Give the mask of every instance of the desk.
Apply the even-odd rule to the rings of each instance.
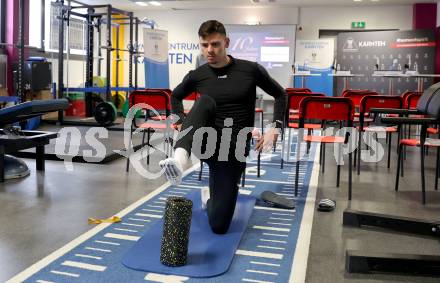
[[[424,90],[424,78],[433,78],[440,77],[440,74],[387,74],[386,73],[382,74],[374,74],[373,72],[372,76],[375,77],[381,77],[388,78],[389,80],[389,85],[388,94],[390,95],[394,95],[394,83],[393,79],[396,78],[416,78],[417,80],[417,91],[419,92],[423,92]]]
[[[440,77],[440,74],[415,74],[413,75],[405,75],[408,77],[415,77],[417,80],[417,91],[419,92],[423,92],[424,90],[424,78],[436,78]]]
[[[312,76],[316,77],[321,76],[321,74],[303,73],[293,73],[292,75],[294,78],[293,86],[295,87],[295,77],[301,77],[301,88],[305,88],[306,86],[306,77],[312,77]]]
[[[333,74],[328,74],[328,76],[336,77],[340,77],[344,78],[344,85],[343,89],[348,89],[349,87],[349,83],[348,79],[350,78],[357,77],[362,77],[365,75],[363,74],[340,74],[337,73]]]
[[[377,74],[373,73],[372,76],[373,77],[379,77],[388,78],[389,80],[388,95],[394,95],[394,80],[392,79],[406,77],[410,77],[410,76],[402,74],[393,74],[381,73]]]

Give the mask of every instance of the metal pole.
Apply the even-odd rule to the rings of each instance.
[[[107,44],[106,42],[107,47],[109,47],[107,50],[106,59],[106,74],[107,78],[106,93],[106,101],[111,101],[111,93],[110,89],[111,79],[111,48],[112,44],[111,37],[111,20],[112,6],[108,4],[107,9],[107,36],[106,34],[107,40]]]
[[[94,44],[94,32],[93,19],[92,15],[94,12],[94,8],[88,8],[87,13],[88,15],[86,25],[87,23],[86,33],[87,31],[86,44],[86,74],[85,87],[87,88],[93,86],[93,62],[94,58],[93,54]],[[86,117],[91,117],[93,114],[93,108],[92,93],[88,91],[85,95],[86,113]]]
[[[40,41],[41,47],[40,45],[40,50],[43,51],[45,50],[45,0],[41,0],[41,8],[42,6],[41,13],[41,33],[40,38],[41,36],[41,43]]]
[[[84,6],[88,6],[89,5],[75,0],[71,0],[71,2]]]
[[[136,90],[138,87],[138,61],[139,51],[138,32],[139,24],[139,20],[136,16],[135,21],[135,43],[134,52],[136,53],[135,58],[135,79],[134,77],[135,82],[134,86]]]
[[[393,95],[394,92],[393,79],[391,76],[389,79],[389,95]]]
[[[133,51],[134,53],[133,46],[133,13],[130,13],[130,22],[129,29],[130,27],[129,49],[129,86],[130,88],[133,87]]]
[[[59,23],[58,52],[58,98],[64,98],[63,90],[64,86],[63,80],[64,78],[63,69],[64,71],[64,66],[63,62],[64,58],[63,50],[64,44],[64,18],[65,14],[64,5],[64,1],[62,0],[57,0],[56,5],[60,10],[59,9],[58,19]],[[59,110],[58,115],[58,121],[62,124],[64,120],[64,112]]]
[[[6,42],[5,36],[6,37],[5,31],[6,19],[6,0],[0,0],[0,5],[2,5],[3,9],[1,9],[0,18],[0,26],[1,26],[3,30],[1,31],[0,32],[0,42]]]
[[[98,76],[101,76],[101,60],[102,58],[101,43],[102,38],[101,33],[101,18],[98,18],[97,23],[98,41],[98,61],[97,72]]]
[[[423,92],[424,90],[424,79],[425,78],[421,77],[416,78],[418,79],[418,90],[419,92]]]
[[[120,52],[119,48],[120,46],[119,42],[120,38],[120,31],[118,26],[116,29],[116,60],[115,64],[116,66],[115,81],[115,85],[118,89],[119,85],[119,75],[120,57]],[[117,91],[116,90],[115,95],[116,93],[115,100],[116,107],[119,107],[119,92]]]
[[[69,80],[70,76],[69,72],[70,54],[70,25],[71,9],[70,11],[71,4],[71,0],[68,0],[67,5],[69,9],[67,10],[67,14],[65,36],[64,41],[65,39],[66,45],[66,57],[65,61],[66,65],[66,75],[65,73],[66,79],[66,83],[67,89],[65,93],[63,94],[68,97],[69,97],[69,88],[70,84]]]
[[[21,102],[25,102],[24,83],[23,79],[24,67],[24,33],[25,29],[24,25],[25,9],[25,2],[24,0],[20,0],[19,3],[19,22],[18,47],[19,51],[18,58],[18,77],[17,94]]]
[[[71,10],[68,12],[72,15],[77,16],[82,18],[87,19],[88,15],[87,14],[83,14],[75,12],[74,12]],[[73,6],[72,8],[74,8]]]
[[[129,17],[131,12],[126,11],[112,7],[110,6],[111,11],[109,12],[111,12],[108,18],[110,19],[112,14],[124,15],[128,17]]]

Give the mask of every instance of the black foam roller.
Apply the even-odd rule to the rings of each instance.
[[[160,260],[162,264],[169,266],[182,266],[186,264],[187,260],[189,236],[192,213],[192,201],[181,197],[171,197],[167,199],[165,211],[162,240],[161,245],[161,251]]]

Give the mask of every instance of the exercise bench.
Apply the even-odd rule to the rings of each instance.
[[[0,182],[5,182],[6,163],[21,166],[25,166],[25,164],[16,158],[8,155],[15,152],[31,148],[36,148],[36,169],[40,171],[45,171],[45,145],[49,144],[50,140],[57,137],[57,133],[52,132],[34,131],[28,131],[22,130],[15,124],[23,122],[31,118],[37,117],[50,112],[61,111],[65,110],[69,105],[67,99],[56,99],[54,100],[37,100],[26,102],[9,107],[0,109]],[[21,177],[27,174],[20,176]]]

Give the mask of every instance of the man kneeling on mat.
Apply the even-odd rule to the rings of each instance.
[[[222,234],[227,232],[233,216],[238,194],[238,184],[241,176],[246,166],[246,157],[249,153],[251,136],[249,132],[243,140],[238,137],[238,133],[245,128],[253,128],[255,116],[256,86],[275,98],[274,111],[274,121],[276,126],[268,130],[256,143],[255,149],[259,151],[272,148],[278,137],[286,107],[285,91],[267,72],[262,66],[257,63],[234,58],[226,53],[230,41],[226,34],[225,25],[215,20],[205,21],[200,27],[198,33],[202,52],[208,63],[188,73],[180,84],[174,89],[171,99],[173,113],[177,114],[183,122],[180,127],[181,132],[188,130],[187,134],[180,138],[176,143],[174,157],[163,160],[159,163],[161,167],[165,167],[165,173],[169,181],[173,184],[180,184],[183,172],[183,168],[188,161],[195,133],[199,129],[203,127],[212,127],[217,134],[217,140],[213,155],[208,158],[200,158],[209,165],[209,191],[202,192],[202,202],[205,201],[210,225],[214,233]],[[182,100],[193,92],[197,92],[201,95],[185,118]],[[221,137],[227,128],[232,131],[231,139]],[[244,148],[244,155],[242,159],[235,151],[240,148]],[[202,143],[207,151],[207,140],[205,136]],[[229,146],[224,146],[225,141]]]

